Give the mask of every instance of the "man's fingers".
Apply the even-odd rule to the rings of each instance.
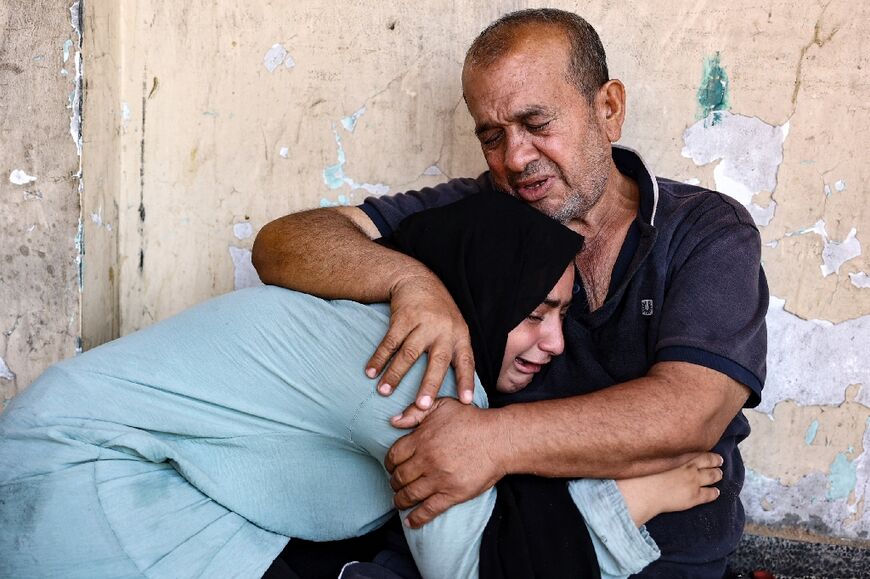
[[[413,342],[410,335],[394,355],[388,367],[381,378],[378,391],[383,394],[389,394],[396,389],[404,376],[422,354],[423,350],[417,343]],[[389,392],[382,388],[383,385],[389,385]]]
[[[470,404],[473,400],[474,382],[474,373],[475,369],[473,352],[469,342],[467,342],[457,347],[456,353],[452,359],[457,383],[457,389],[460,401],[466,404]]]
[[[400,509],[407,509],[424,501],[436,492],[437,490],[431,480],[427,478],[417,478],[417,479],[399,488],[396,493],[393,500],[395,506]],[[393,479],[391,479],[391,484],[393,483]]]
[[[391,358],[401,345],[406,337],[407,333],[400,329],[391,325],[387,333],[378,345],[373,355],[366,363],[366,373],[370,378],[374,378],[382,372]]]
[[[409,440],[409,435],[405,435],[397,440],[389,450],[384,461],[385,468],[391,473],[400,465],[410,459],[414,453],[414,444]]]
[[[404,522],[405,526],[415,529],[419,528],[431,521],[436,517],[446,511],[452,504],[444,495],[436,494],[429,497],[418,506],[406,517]]]
[[[416,400],[416,406],[421,410],[427,410],[431,408],[432,404],[439,392],[443,381],[449,369],[452,357],[450,352],[439,346],[434,346],[429,353],[426,370]]]
[[[413,428],[419,425],[426,416],[434,409],[435,405],[426,410],[419,409],[415,404],[411,404],[402,411],[402,413],[391,418],[390,422],[393,427],[403,429]]]

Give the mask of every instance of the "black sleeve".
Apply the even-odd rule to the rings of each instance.
[[[369,197],[359,206],[377,227],[382,236],[389,236],[405,217],[423,210],[442,206],[455,202],[468,195],[480,192],[491,187],[488,173],[483,173],[477,179],[467,178],[457,178],[435,186],[422,189],[418,191],[410,191],[387,196],[375,197]]]
[[[746,407],[756,406],[759,402],[766,372],[767,335],[765,321],[768,305],[768,286],[760,261],[761,246],[759,232],[740,208],[724,204],[693,222],[692,242],[683,243],[676,251],[669,271],[670,281],[666,291],[658,342],[656,346],[656,361],[684,361],[708,367],[727,375],[750,388],[752,393]]]

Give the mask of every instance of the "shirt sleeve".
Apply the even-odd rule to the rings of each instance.
[[[404,218],[420,211],[446,205],[491,187],[488,171],[475,178],[457,178],[435,186],[424,188],[418,191],[411,191],[380,197],[367,197],[359,207],[374,223],[383,237],[389,236]]]
[[[670,279],[664,298],[661,325],[656,350],[656,361],[683,361],[698,364],[721,372],[750,388],[751,395],[745,406],[752,407],[758,405],[766,373],[767,338],[765,320],[768,304],[768,286],[761,264],[761,246],[759,233],[742,207],[719,200],[718,207],[708,208],[691,218],[693,234],[674,239],[675,243],[668,275]]]

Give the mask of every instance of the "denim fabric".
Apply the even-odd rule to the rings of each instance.
[[[579,479],[569,482],[569,492],[583,515],[594,545],[600,568],[602,579],[619,579],[638,572],[660,556],[659,549],[644,527],[637,528],[630,516],[624,499],[613,480]]]

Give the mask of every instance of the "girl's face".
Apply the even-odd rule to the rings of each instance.
[[[498,391],[504,393],[514,393],[526,387],[537,373],[555,356],[559,355],[563,352],[564,346],[562,323],[572,297],[574,274],[574,265],[570,264],[559,280],[542,303],[508,334],[504,356],[496,385]]]

